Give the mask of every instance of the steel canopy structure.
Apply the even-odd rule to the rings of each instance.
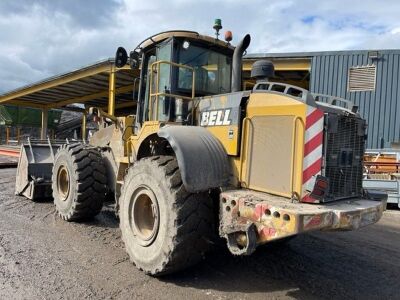
[[[76,103],[84,104],[86,108],[93,106],[101,107],[109,113],[114,114],[115,110],[136,106],[132,96],[135,80],[139,75],[139,70],[132,70],[127,66],[123,68],[116,68],[113,59],[107,59],[88,66],[34,83],[0,95],[0,104],[6,104],[25,107],[37,108],[42,110],[42,124],[41,139],[46,138],[47,126],[48,110],[58,108],[66,108],[66,106]],[[84,123],[87,118],[83,118]]]
[[[114,94],[117,100],[117,108],[133,106],[136,105],[132,101],[132,94],[135,78],[139,77],[139,70],[131,70],[128,66],[117,69],[114,64],[114,59],[107,59],[91,65],[37,82],[0,95],[0,104],[5,104],[44,109],[61,108],[74,103],[83,103],[88,106],[92,106],[103,107],[107,106],[108,98]],[[295,71],[293,70],[309,71],[310,67],[310,62],[306,59],[284,59],[280,60],[276,59],[274,61],[276,71]],[[245,57],[243,68],[244,71],[250,71],[252,63],[256,60],[251,57]]]

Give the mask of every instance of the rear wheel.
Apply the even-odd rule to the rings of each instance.
[[[69,144],[60,147],[55,156],[55,160],[53,168],[52,183],[53,196],[56,209],[60,217],[67,221],[76,221],[93,217],[101,211],[104,199],[107,191],[106,182],[106,172],[101,155],[96,149],[80,144]]]
[[[128,254],[137,267],[149,274],[158,276],[178,271],[194,264],[201,260],[204,254],[208,249],[210,243],[209,239],[213,232],[213,221],[212,202],[207,193],[188,194],[183,185],[177,162],[174,157],[157,156],[140,160],[134,166],[130,168],[125,178],[120,197],[120,224],[122,235]]]

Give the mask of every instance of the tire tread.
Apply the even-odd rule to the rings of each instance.
[[[101,210],[107,189],[106,182],[107,184],[106,170],[100,153],[96,148],[79,143],[62,145],[58,150],[55,158],[56,160],[61,153],[68,153],[68,159],[70,159],[74,169],[74,174],[76,181],[76,185],[71,188],[75,188],[74,194],[76,199],[72,199],[72,205],[66,214],[58,210],[58,213],[63,220],[70,221],[75,221],[92,218],[98,214]],[[57,188],[57,175],[55,170],[53,170],[52,183],[54,201],[56,202],[57,193],[55,192]]]
[[[162,253],[163,257],[162,264],[149,269],[144,269],[139,262],[134,261],[134,256],[127,247],[127,251],[131,258],[138,268],[151,275],[158,276],[169,274],[183,269],[198,263],[209,249],[210,245],[210,233],[214,229],[212,205],[206,202],[212,202],[206,193],[199,193],[195,194],[187,192],[182,182],[181,175],[176,158],[171,156],[153,156],[155,157],[145,158],[139,161],[132,167],[128,171],[127,178],[133,174],[134,168],[138,168],[143,171],[149,168],[155,168],[162,172],[167,185],[174,196],[174,201],[170,206],[176,216],[174,227],[168,229],[168,233],[176,232],[175,236],[171,236],[169,240],[168,251]],[[123,185],[121,195],[124,195],[124,191],[125,185]],[[123,240],[125,235],[123,234]]]

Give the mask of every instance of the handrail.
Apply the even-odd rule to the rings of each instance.
[[[355,106],[353,102],[349,100],[343,98],[330,95],[323,94],[319,93],[311,93],[315,100],[315,101],[320,102],[319,98],[325,98],[327,99],[327,103],[330,105],[339,106],[335,103],[338,102],[340,102],[345,104],[346,107],[345,108],[351,111],[352,111],[353,107]]]
[[[168,61],[163,60],[157,61],[152,63],[150,67],[150,81],[149,104],[149,110],[148,114],[149,120],[152,120],[153,110],[153,103],[152,98],[155,97],[154,105],[156,106],[156,112],[155,116],[158,116],[158,107],[159,97],[161,96],[177,98],[184,100],[190,101],[194,99],[195,95],[195,71],[193,67]],[[192,93],[191,97],[169,93],[163,92],[159,92],[160,67],[161,64],[166,64],[175,67],[187,69],[192,72]],[[157,68],[156,75],[157,73],[156,82],[156,89],[153,93],[153,71],[155,67]]]

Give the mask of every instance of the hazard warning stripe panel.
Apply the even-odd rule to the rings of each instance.
[[[322,162],[323,135],[324,117],[324,112],[312,106],[307,106],[307,109],[305,139],[303,164],[302,197],[302,202],[318,202],[308,195],[314,184],[316,176],[321,174]]]

